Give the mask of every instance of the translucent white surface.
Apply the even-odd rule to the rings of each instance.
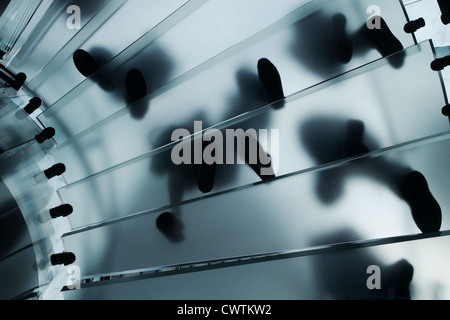
[[[45,125],[57,128],[56,140],[61,143],[127,106],[124,90],[125,74],[132,68],[140,68],[147,81],[148,96],[140,101],[138,106],[129,106],[136,109],[138,120],[147,117],[146,112],[163,112],[165,107],[158,107],[156,99],[173,87],[187,83],[189,91],[176,92],[177,114],[188,111],[192,113],[201,108],[212,124],[224,120],[224,113],[229,116],[226,103],[236,86],[240,71],[253,71],[258,60],[264,56],[277,66],[283,79],[285,94],[288,95],[379,58],[382,56],[364,36],[368,15],[366,11],[371,1],[342,0],[338,2],[316,1],[304,6],[295,1],[296,5],[284,2],[279,14],[275,15],[272,9],[280,6],[279,2],[267,1],[267,6],[262,6],[260,1],[251,2],[245,12],[240,10],[241,2],[210,1],[185,17],[178,18],[176,25],[166,30],[161,26],[152,31],[165,33],[155,35],[150,32],[147,37],[139,40],[139,44],[131,47],[90,78],[54,104],[38,118]],[[348,64],[338,64],[330,50],[331,17],[341,11],[347,18],[347,30],[355,45],[354,59]],[[385,14],[383,16],[391,30],[405,48],[414,44],[413,37],[403,32],[403,26],[407,21],[399,2],[379,0],[378,4]],[[247,13],[242,21],[240,15],[233,19],[233,29],[224,28],[218,17],[234,16],[236,12]],[[250,99],[247,110],[255,107]],[[264,19],[268,15],[272,16],[271,20]],[[196,106],[185,105],[186,101]],[[243,34],[236,30],[247,30]],[[250,12],[252,19],[247,18]]]
[[[50,7],[46,14],[30,36],[28,41],[24,43],[20,50],[13,58],[7,67],[16,72],[24,72],[29,80],[33,79],[36,74],[81,30],[77,29],[68,29],[67,22],[70,15],[66,12],[69,5],[75,5],[82,8],[82,13],[81,26],[83,26],[93,18],[97,12],[107,4],[111,0],[98,0],[94,1],[74,0],[63,0],[61,1],[55,1]]]
[[[392,68],[387,59],[381,60],[288,98],[283,108],[275,110],[270,105],[222,124],[219,128],[268,129],[270,138],[272,128],[279,130],[279,152],[276,158],[279,168],[277,175],[283,175],[347,158],[345,151],[345,138],[350,132],[346,132],[346,127],[350,120],[359,120],[366,126],[363,140],[371,150],[393,147],[426,137],[443,134],[449,131],[448,120],[439,112],[445,101],[438,74],[430,70],[427,62],[434,58],[429,42],[406,50],[404,66],[400,69]],[[105,127],[97,126],[93,132],[52,151],[55,161],[69,164],[65,177],[70,184],[58,191],[64,200],[71,203],[79,212],[90,212],[70,218],[74,228],[124,217],[139,212],[156,209],[170,204],[202,196],[197,187],[196,167],[177,167],[172,163],[171,154],[176,142],[140,157],[141,153],[154,147],[150,133],[140,138],[139,133],[146,128],[134,125],[130,120],[130,125],[117,131],[115,126],[107,127],[104,135],[100,134]],[[260,181],[259,177],[246,165],[226,165],[218,166],[213,193]],[[185,128],[193,133],[193,123],[185,123],[171,128]],[[171,130],[167,130],[161,138],[170,141]],[[166,95],[164,99],[171,99],[174,95]],[[137,134],[129,139],[127,134]],[[423,81],[415,81],[416,77],[420,77]],[[386,77],[391,81],[379,81]],[[80,155],[79,150],[84,150],[84,155]],[[163,123],[161,119],[155,118],[157,122]],[[131,156],[136,158],[126,162]],[[401,81],[405,84],[396,86]]]
[[[323,253],[277,261],[215,269],[199,272],[193,267],[191,272],[150,279],[136,277],[128,282],[126,278],[119,279],[119,283],[112,284],[110,280],[94,283],[84,289],[64,292],[65,298],[71,300],[188,300],[192,299],[209,300],[233,300],[265,300],[282,299],[286,300],[335,299],[377,299],[377,294],[385,294],[393,285],[392,277],[400,275],[399,269],[395,269],[395,264],[403,259],[412,265],[414,272],[409,288],[412,300],[448,300],[450,296],[450,279],[445,275],[450,265],[449,256],[445,253],[450,243],[448,236],[444,237],[390,244],[377,247],[359,248],[357,243],[352,249]],[[367,268],[372,265],[380,266],[382,283],[381,290],[368,290],[366,284],[368,277]],[[339,237],[343,240],[350,239],[353,230],[338,230],[332,233],[318,234],[316,238]]]
[[[100,11],[62,50],[57,56],[58,60],[46,65],[36,77],[30,79],[28,87],[36,94],[45,97],[45,105],[50,106],[82,82],[85,78],[76,70],[72,56],[75,50],[82,49],[92,53],[97,59],[99,64],[104,64],[108,62],[142,36],[150,31],[174,11],[187,2],[186,0],[166,1],[155,0],[149,1],[135,0],[137,1],[115,1],[109,2],[107,8]],[[79,7],[83,15],[84,6]]]
[[[184,240],[173,244],[155,227],[155,220],[161,212],[151,212],[125,220],[118,221],[68,234],[64,238],[65,245],[78,255],[77,264],[85,276],[145,268],[222,259],[289,250],[313,248],[319,235],[331,234],[339,230],[352,230],[359,235],[358,240],[372,240],[420,233],[411,216],[411,210],[407,203],[397,195],[397,179],[410,169],[419,171],[426,177],[430,191],[442,208],[443,219],[441,231],[450,228],[448,212],[449,200],[447,196],[450,180],[447,175],[448,167],[445,156],[449,154],[449,138],[427,141],[409,148],[394,150],[320,169],[281,178],[275,181],[247,187],[210,197],[197,199],[169,211],[178,211],[181,215],[184,226],[182,230]],[[330,201],[324,202],[320,189],[333,195]],[[332,238],[319,242],[323,245],[339,243],[339,239]],[[151,190],[143,190],[143,195],[151,195]]]

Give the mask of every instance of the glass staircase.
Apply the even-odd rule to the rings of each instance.
[[[437,1],[349,0],[246,0],[109,0],[95,1],[71,0],[56,2],[37,1],[32,20],[0,62],[11,78],[25,73],[24,85],[14,91],[6,79],[0,99],[1,227],[7,230],[0,258],[1,283],[5,283],[0,299],[153,299],[254,299],[415,299],[450,299],[449,257],[446,253],[449,244],[450,136],[447,89],[449,41]],[[381,271],[381,289],[368,288],[369,267],[378,266]],[[73,13],[69,8],[79,8],[80,28],[67,27]],[[16,26],[9,20],[9,28],[21,28],[30,8]],[[182,156],[186,163],[176,164],[173,156]],[[217,163],[205,163],[206,155],[212,155]],[[256,150],[256,161],[251,161],[252,150]],[[13,0],[5,12],[13,12]],[[180,128],[186,135],[174,135]]]

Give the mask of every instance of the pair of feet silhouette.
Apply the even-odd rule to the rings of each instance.
[[[329,13],[324,10],[318,10],[293,24],[292,29],[295,36],[289,47],[291,54],[305,67],[313,73],[317,74],[324,81],[348,71],[344,66],[359,56],[363,56],[372,51],[377,51],[394,68],[399,68],[403,65],[405,57],[404,48],[401,42],[390,29],[386,21],[380,16],[373,16],[368,21],[364,20],[363,24],[355,30],[351,30],[348,18],[342,13]]]
[[[362,26],[358,33],[371,43],[371,46],[375,48],[383,57],[389,57],[388,59],[392,66],[397,68],[402,66],[404,57],[403,55],[393,55],[400,52],[404,49],[404,48],[401,42],[398,40],[390,29],[385,20],[380,16],[373,16],[366,24]],[[332,33],[331,40],[334,53],[339,62],[344,63],[350,62],[354,53],[353,37],[346,31],[347,21],[345,15],[338,13],[331,17]]]
[[[146,80],[144,74],[139,69],[133,68],[126,73],[124,84],[125,88],[125,93],[122,97],[127,105],[129,106],[131,115],[135,118],[142,118],[144,115],[142,111],[142,106],[133,105],[133,103],[148,95],[148,89]],[[117,88],[113,85],[110,84],[109,75],[100,75],[96,78],[95,74],[102,66],[94,56],[88,52],[82,49],[78,49],[73,54],[73,61],[78,71],[86,78],[90,77],[102,87],[106,90],[114,90],[120,93],[122,88]]]

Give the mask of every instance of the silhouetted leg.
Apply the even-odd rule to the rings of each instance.
[[[363,154],[369,152],[369,148],[364,144],[363,139],[365,131],[365,126],[363,122],[359,120],[349,120],[347,123],[345,133],[345,154],[347,157],[351,157]]]
[[[284,98],[285,98],[281,79],[280,75],[276,67],[266,58],[263,58],[259,60],[257,65],[259,77],[270,103],[273,103],[278,101],[281,102],[274,107],[282,107],[284,104]]]
[[[389,276],[388,279],[388,296],[387,296],[389,300],[411,300],[411,297],[409,287],[413,277],[414,269],[412,265],[406,260],[403,259],[388,267]]]
[[[429,189],[427,181],[423,174],[408,167],[400,163],[381,158],[365,159],[361,162],[368,172],[381,182],[390,188],[399,198],[403,200],[409,205],[413,219],[419,229],[423,232],[436,232],[440,230],[442,219],[442,214],[440,206]]]
[[[347,33],[346,28],[347,20],[344,15],[339,13],[340,14],[336,14],[332,17],[331,26],[332,30],[331,31],[332,35],[331,37],[332,41],[332,45],[334,53],[339,62],[344,63],[348,63],[352,59],[353,53],[353,47],[352,42],[350,38]]]
[[[345,170],[341,167],[337,167],[335,168],[327,169],[317,172],[316,189],[316,194],[321,203],[326,205],[330,205],[337,201],[341,197],[343,192],[345,176],[346,176]]]
[[[181,220],[180,214],[176,208],[171,212],[165,212],[159,215],[156,220],[156,225],[159,231],[163,233],[171,242],[176,243],[180,242],[184,240],[184,236],[183,231],[184,226]],[[175,204],[181,202],[183,193],[184,185],[184,179],[178,174],[170,173],[168,186],[170,199],[170,204]],[[174,169],[178,171],[178,168]]]
[[[147,95],[147,84],[144,76],[140,70],[136,69],[132,69],[127,72],[125,81],[125,85],[127,92],[126,102],[129,106],[131,115],[134,118],[140,119],[144,117],[148,109],[148,104],[146,101],[138,102],[141,99]]]
[[[364,142],[365,127],[362,121],[353,119],[342,123],[340,119],[333,122],[326,118],[322,123],[320,121],[312,123],[316,126],[314,130],[321,130],[320,137],[307,130],[306,134],[312,134],[308,139],[316,140],[308,146],[316,149],[310,150],[315,156],[319,164],[324,164],[367,153],[369,149]],[[319,171],[317,175],[316,193],[320,201],[324,204],[330,205],[336,201],[342,196],[343,186],[346,174],[346,167],[339,166]],[[324,135],[323,132],[327,130],[331,130]]]
[[[371,18],[380,22],[380,28],[369,29],[366,24],[362,26],[362,31],[368,40],[369,39],[374,46],[380,53],[383,57],[387,57],[392,55],[398,52],[398,54],[389,58],[390,63],[393,67],[398,68],[402,66],[406,55],[399,53],[404,50],[402,43],[396,38],[383,18],[379,16],[375,16]]]
[[[276,176],[272,166],[272,160],[270,156],[262,147],[258,140],[252,136],[245,136],[244,140],[245,142],[244,155],[240,154],[239,155],[245,162],[258,176],[262,181],[266,181],[272,179]],[[269,171],[264,174],[262,170],[263,168],[267,170],[264,171]]]
[[[314,271],[316,274],[318,283],[329,297],[336,299],[379,300],[395,300],[402,299],[406,300],[411,299],[409,288],[413,275],[414,270],[412,265],[404,259],[398,261],[391,265],[384,265],[372,252],[370,248],[358,249],[352,249],[349,250],[345,249],[314,256],[312,260],[314,264]],[[353,230],[349,229],[344,229],[320,237],[311,244],[313,246],[321,246],[333,244],[354,242],[362,239],[359,235],[355,234]],[[367,271],[372,264],[380,268],[379,288],[370,290],[368,286],[369,275]]]
[[[198,167],[198,186],[199,190],[203,193],[207,193],[213,190],[215,177],[217,166],[216,162],[215,162],[211,164],[207,164],[203,159],[203,163]],[[203,148],[202,153],[204,153],[205,148],[209,145],[210,145],[215,142],[207,142],[203,141]]]
[[[401,187],[403,197],[410,207],[412,216],[417,226],[423,233],[430,232],[436,232],[440,230],[442,219],[442,215],[441,208],[429,189],[427,181],[423,174],[417,171],[412,171],[404,176]]]

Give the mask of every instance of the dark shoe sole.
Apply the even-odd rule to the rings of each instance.
[[[73,60],[75,65],[77,69],[83,76],[88,77],[89,77],[99,69],[99,66],[95,59],[92,56],[92,55],[85,51],[81,49],[79,49],[74,52],[73,56]]]
[[[182,232],[183,227],[174,213],[168,212],[163,212],[156,220],[156,225],[159,231],[163,233],[171,242],[176,243],[180,242],[184,240],[184,236]]]
[[[438,232],[440,229],[442,221],[442,214],[440,206],[429,190],[428,184],[424,176],[419,171],[412,171],[411,173],[407,174],[403,181],[403,185],[405,192],[405,199],[411,208],[412,216],[417,226],[423,233],[432,232]]]
[[[263,58],[258,61],[258,66],[257,64],[259,78],[265,91],[270,103],[273,103],[281,100],[285,98],[282,84],[281,77],[276,67],[266,58]]]

